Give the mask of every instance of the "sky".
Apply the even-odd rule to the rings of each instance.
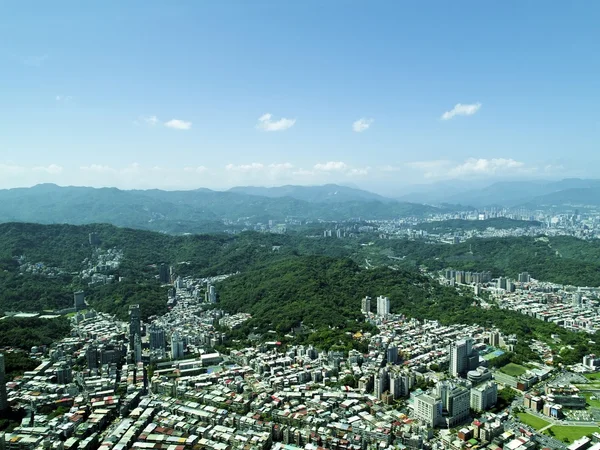
[[[114,186],[121,188],[193,189],[203,187],[223,189],[238,185],[347,184],[387,194],[402,193],[413,185],[441,182],[446,180],[553,179],[568,177],[600,177],[600,2],[485,1],[261,1],[116,1],[88,2],[59,0],[50,2],[0,0],[0,189],[52,182],[61,185]]]

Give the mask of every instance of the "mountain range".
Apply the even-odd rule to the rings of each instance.
[[[0,190],[0,222],[68,223],[72,224],[105,223],[121,226],[170,232],[202,232],[223,230],[223,220],[242,224],[247,220],[253,223],[292,218],[307,220],[342,220],[354,218],[387,219],[410,216],[420,216],[441,211],[435,207],[388,199],[366,191],[336,185],[314,186],[286,186],[279,188],[258,188],[242,187],[223,192],[204,189],[185,191],[139,190],[122,190],[114,188],[62,187],[52,184],[43,184],[28,188]]]
[[[399,196],[397,200],[420,203],[466,205],[477,208],[494,206],[507,207],[526,207],[533,208],[579,206],[600,206],[600,180],[594,179],[585,179],[571,178],[558,181],[545,181],[541,180],[525,181],[504,181],[486,185],[481,182],[472,183],[449,181],[414,187],[409,193]]]
[[[293,218],[304,220],[390,219],[412,216],[420,217],[432,214],[482,207],[571,208],[600,205],[600,180],[571,178],[558,181],[505,181],[486,185],[453,181],[416,187],[414,191],[394,199],[352,187],[329,184],[320,186],[236,187],[226,191],[215,191],[205,188],[187,191],[139,190],[121,190],[116,188],[62,187],[52,184],[43,184],[32,187],[0,190],[0,222],[68,223],[73,224],[102,223],[173,233],[224,231],[224,221],[230,226],[244,227],[246,222],[254,223]]]

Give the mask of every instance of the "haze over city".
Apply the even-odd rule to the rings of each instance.
[[[238,185],[261,185],[341,183],[389,194],[401,193],[409,185],[451,180],[556,179],[568,176],[597,177],[600,118],[597,109],[600,87],[597,19],[600,7],[596,2],[576,2],[555,7],[546,3],[510,1],[491,5],[479,2],[421,4],[405,2],[244,2],[209,2],[111,1],[94,4],[62,1],[36,3],[34,15],[29,4],[14,2],[0,4],[0,40],[9,44],[0,53],[2,92],[0,147],[0,188],[8,188],[50,182],[62,185],[113,186],[122,188],[223,189]]]

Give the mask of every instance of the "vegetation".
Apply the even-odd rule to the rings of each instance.
[[[18,376],[22,376],[25,371],[29,371],[34,369],[38,366],[38,362],[28,357],[26,353],[21,351],[13,351],[4,353],[5,369],[8,379],[12,379]]]
[[[34,346],[48,345],[70,333],[70,326],[68,320],[64,317],[60,317],[55,319],[23,318],[8,317],[0,321],[0,347],[16,347],[28,351]]]
[[[400,264],[407,267],[423,265],[434,271],[450,267],[460,270],[489,271],[495,276],[517,277],[518,273],[527,271],[536,279],[558,283],[580,286],[600,286],[600,241],[585,241],[572,237],[541,238],[523,237],[471,239],[463,243],[454,245],[430,243],[422,240],[396,240],[378,241],[377,246],[383,250],[392,250],[394,257],[404,257]]]
[[[589,436],[593,433],[600,432],[600,427],[578,426],[560,426],[554,425],[544,432],[549,435],[551,430],[552,436],[556,439],[563,442],[571,443],[580,438],[584,436]]]
[[[426,231],[429,233],[435,233],[439,234],[457,231],[462,231],[473,230],[482,231],[488,228],[503,229],[528,228],[541,226],[541,223],[537,221],[527,221],[504,218],[493,218],[484,220],[475,220],[453,219],[441,221],[423,222],[414,228]]]
[[[441,210],[430,206],[389,200],[361,191],[357,194],[348,192],[346,188],[337,187],[339,191],[346,190],[341,201],[313,202],[313,193],[304,199],[287,196],[276,198],[246,194],[242,192],[220,192],[203,189],[191,191],[171,191],[149,190],[125,191],[114,188],[62,187],[47,184],[25,189],[0,190],[0,216],[6,221],[83,224],[94,223],[109,223],[119,226],[170,232],[185,232],[194,233],[214,231],[209,228],[224,228],[223,220],[239,222],[239,226],[227,225],[228,229],[243,226],[245,219],[251,218],[253,222],[267,223],[270,219],[281,220],[290,217],[306,219],[341,220],[364,216],[376,219],[390,219],[402,216],[419,216]]]
[[[231,312],[250,312],[254,317],[233,333],[233,339],[244,339],[252,332],[264,333],[273,330],[281,340],[294,329],[297,340],[330,348],[364,348],[364,343],[354,334],[373,330],[360,313],[360,299],[365,296],[387,295],[392,300],[392,311],[421,319],[436,319],[445,324],[461,323],[497,326],[505,333],[517,335],[518,341],[515,352],[499,358],[498,366],[511,362],[518,364],[537,357],[527,345],[532,338],[552,343],[551,334],[559,335],[562,345],[574,348],[561,353],[563,363],[577,362],[585,353],[600,353],[600,344],[590,344],[584,335],[567,331],[554,324],[532,319],[524,320],[520,313],[494,308],[482,310],[470,293],[440,286],[436,281],[413,269],[422,263],[432,269],[450,267],[475,270],[490,270],[496,275],[516,276],[518,272],[528,270],[534,277],[546,280],[582,284],[598,284],[600,277],[600,243],[580,241],[574,238],[522,238],[480,239],[457,245],[434,244],[407,240],[376,240],[372,246],[359,239],[310,238],[294,233],[279,235],[248,232],[233,236],[224,234],[176,236],[104,225],[70,226],[72,225],[0,224],[0,309],[34,311],[72,306],[72,291],[84,287],[89,302],[95,307],[125,319],[131,304],[140,303],[144,318],[166,311],[166,290],[157,282],[158,265],[163,262],[174,266],[176,274],[202,276],[241,272],[218,286],[221,306]],[[116,247],[125,253],[120,268],[107,273],[125,281],[90,288],[77,276],[83,261],[94,254],[87,237],[93,232],[100,238],[100,251]],[[58,268],[52,276],[21,273],[15,257],[22,255],[30,262],[42,262],[49,266]],[[378,255],[385,264],[370,270],[363,269],[365,257],[374,258]],[[395,267],[390,269],[388,256],[406,258],[392,261]],[[38,340],[32,338],[24,341],[38,344]]]
[[[510,363],[500,368],[500,371],[510,376],[516,377],[526,373],[527,369],[524,367],[520,365],[512,363]]]
[[[505,387],[498,391],[498,395],[497,402],[494,409],[497,411],[500,411],[507,407],[511,405],[511,404],[517,396],[517,394],[511,387]]]
[[[551,423],[529,413],[518,413],[518,418],[519,416],[520,421],[536,430],[538,430],[547,426]]]

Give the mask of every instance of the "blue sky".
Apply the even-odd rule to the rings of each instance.
[[[600,177],[600,113],[598,109],[600,94],[600,3],[593,1],[561,3],[534,1],[481,2],[245,1],[208,1],[0,2],[0,184],[2,188],[53,182],[64,185],[116,186],[126,188],[224,188],[241,184],[270,185],[339,182],[393,194],[408,185],[452,179],[557,178],[568,176]]]

